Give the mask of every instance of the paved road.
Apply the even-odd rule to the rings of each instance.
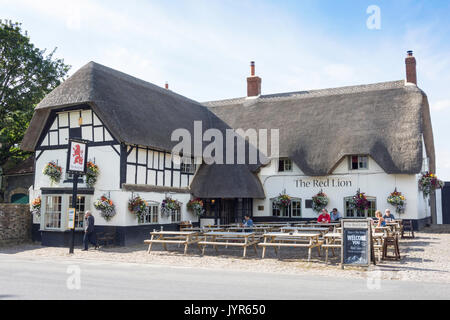
[[[327,298],[360,299],[450,299],[450,286],[446,284],[421,282],[364,280],[307,276],[200,269],[100,261],[50,259],[18,257],[0,253],[0,299],[207,299],[235,299],[239,300],[268,299],[322,299]]]

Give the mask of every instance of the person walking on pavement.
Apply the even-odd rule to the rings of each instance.
[[[85,227],[84,229],[85,231],[83,240],[84,248],[82,251],[88,251],[88,249],[89,241],[97,250],[97,246],[95,232],[94,230],[95,220],[90,211],[86,211],[85,216]]]

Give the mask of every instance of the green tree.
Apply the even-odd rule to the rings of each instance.
[[[31,43],[27,31],[23,32],[20,23],[0,20],[0,168],[9,161],[14,161],[28,157],[29,153],[23,152],[19,147],[33,114],[35,106],[51,91],[61,83],[70,68],[62,59],[53,58],[56,48],[50,53],[46,55],[46,50],[40,50]]]

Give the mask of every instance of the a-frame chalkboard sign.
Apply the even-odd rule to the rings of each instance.
[[[372,239],[371,224],[372,224],[370,219],[342,219],[342,238],[341,261],[341,266],[343,269],[346,265],[366,267],[370,266],[372,259],[375,264],[373,250]]]

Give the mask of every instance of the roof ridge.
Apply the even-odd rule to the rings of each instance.
[[[133,83],[151,88],[160,92],[160,93],[172,95],[178,98],[187,100],[187,101],[195,103],[199,105],[203,105],[197,101],[191,99],[187,97],[177,93],[171,90],[166,89],[150,82],[139,78],[118,70],[93,61],[91,61],[84,67],[99,68],[104,71],[113,73],[117,77],[121,78],[121,80],[133,82]],[[83,66],[80,70],[84,68]]]
[[[368,84],[348,86],[329,88],[299,91],[279,93],[263,95],[253,99],[256,101],[262,101],[266,100],[275,101],[306,98],[321,96],[325,96],[347,94],[380,90],[386,90],[404,87],[405,85],[405,80],[397,80],[395,81],[391,81]],[[242,97],[238,98],[234,98],[212,101],[207,101],[201,104],[211,107],[221,106],[233,104],[238,104],[247,101],[247,97]]]

